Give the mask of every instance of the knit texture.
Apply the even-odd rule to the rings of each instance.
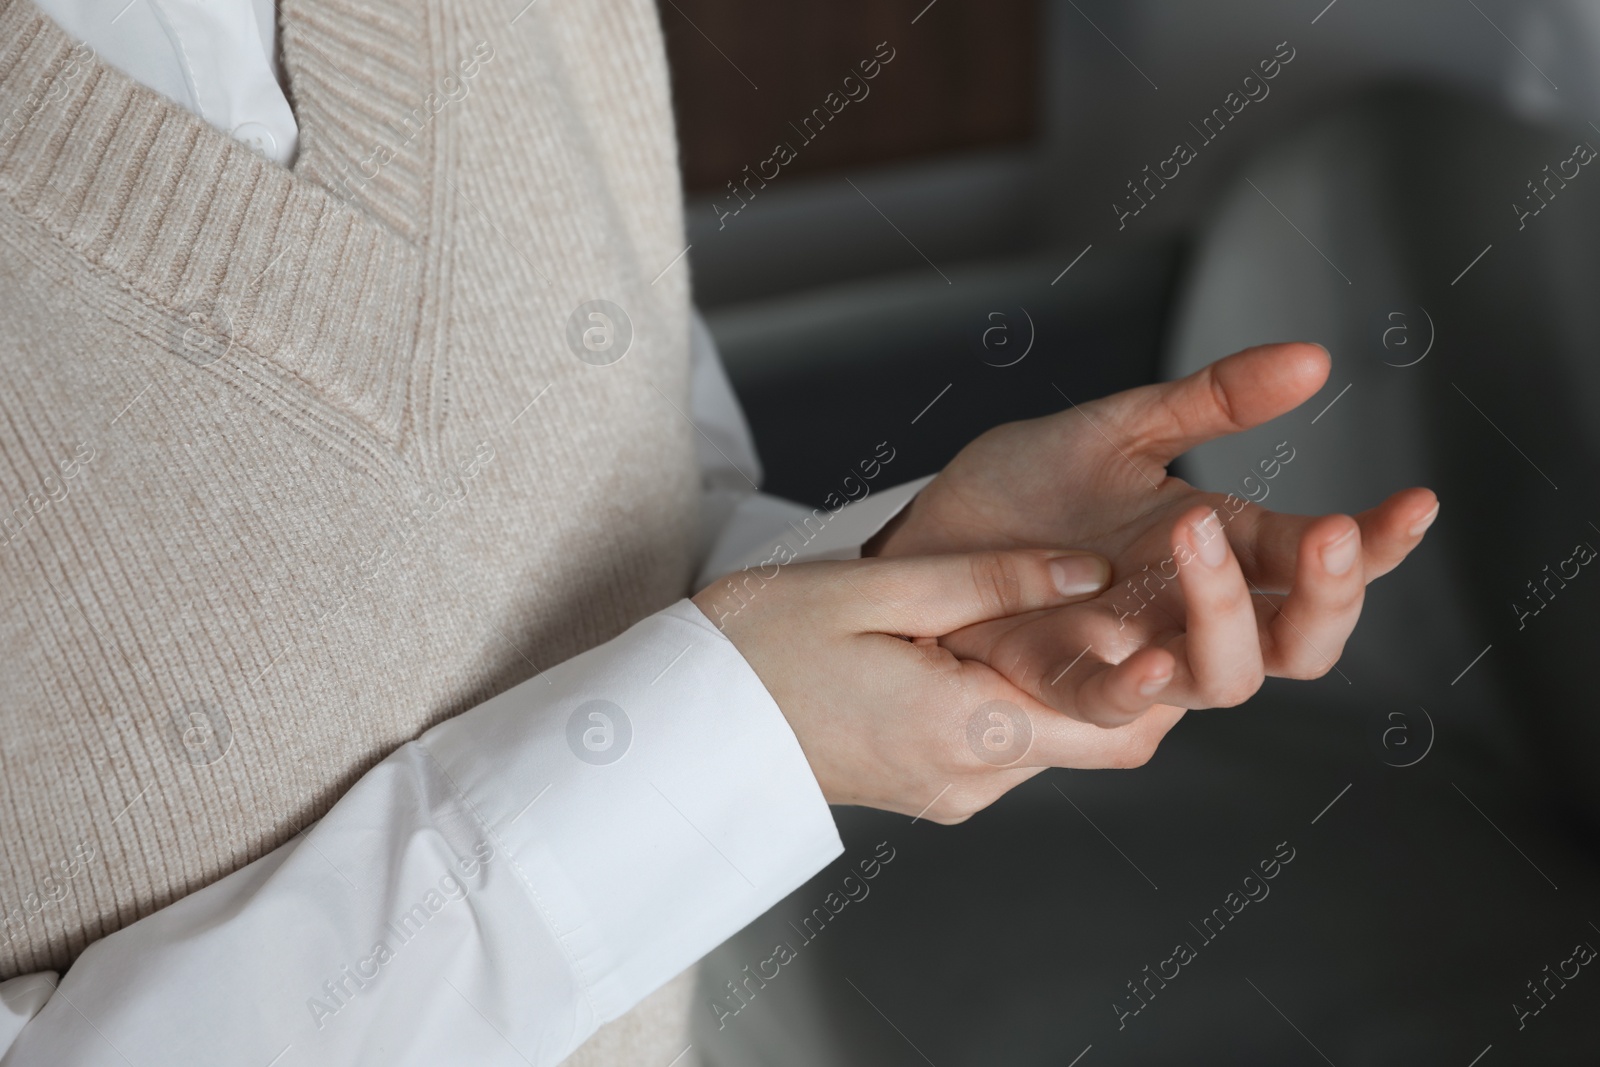
[[[687,273],[682,263],[660,275],[685,247],[675,148],[657,14],[647,0],[501,6],[424,0],[282,0],[284,71],[303,137],[296,166],[284,170],[96,59],[24,0],[0,0],[0,746],[0,977],[67,966],[86,945],[265,854],[318,818],[369,767],[422,730],[618,633],[687,592],[698,494],[687,395]],[[611,366],[582,361],[568,342],[568,317],[594,298],[620,305],[632,324],[631,350]]]

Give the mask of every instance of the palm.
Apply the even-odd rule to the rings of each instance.
[[[1131,456],[1122,456],[1082,418],[1077,420],[1087,434],[1064,426],[1050,454],[1073,458],[1067,462],[1025,464],[1016,481],[976,476],[994,460],[980,448],[963,453],[928,490],[944,490],[930,501],[929,522],[951,540],[933,552],[982,548],[1068,546],[1094,551],[1111,561],[1113,582],[1101,595],[1065,608],[981,624],[942,642],[958,654],[981,648],[988,663],[1024,664],[1043,630],[1073,658],[1086,649],[1089,662],[1119,663],[1136,649],[1179,641],[1185,632],[1186,608],[1172,544],[1172,529],[1182,514],[1200,506],[1214,510],[1225,522],[1244,506],[1241,500],[1199,490],[1159,467],[1141,468]],[[1013,667],[1006,671],[1012,682],[1033,696],[1054,682]],[[1094,501],[1090,508],[1064,506],[1067,501]],[[1015,496],[997,489],[1018,484]]]
[[[901,545],[917,552],[967,551],[984,548],[1069,545],[1094,551],[1136,570],[1147,561],[1137,555],[1137,547],[1152,534],[1152,524],[1204,500],[1220,506],[1223,496],[1204,493],[1165,472],[1164,465],[1120,449],[1096,430],[1091,407],[1036,421],[1006,424],[976,438],[919,497],[912,515],[918,529],[907,531]]]
[[[1288,411],[1316,392],[1327,376],[1327,354],[1307,346],[1269,346],[1240,353],[1182,381],[1133,390],[1044,418],[999,426],[970,443],[881,539],[881,554],[922,554],[1016,547],[1078,548],[1098,552],[1112,563],[1112,586],[1093,600],[1061,609],[982,624],[940,639],[956,655],[988,662],[1024,691],[1059,707],[1049,677],[1086,650],[1087,666],[1119,663],[1141,648],[1164,647],[1181,661],[1185,655],[1191,614],[1174,563],[1174,528],[1201,507],[1218,512],[1247,586],[1270,596],[1254,598],[1256,642],[1267,672],[1309,677],[1327,670],[1343,641],[1316,640],[1284,610],[1284,592],[1306,576],[1301,553],[1340,520],[1277,514],[1220,494],[1206,493],[1165,472],[1173,458],[1207,439],[1248,428]],[[1358,517],[1364,550],[1356,569],[1368,581],[1396,565],[1416,542],[1405,533],[1433,502],[1426,490],[1408,490]]]

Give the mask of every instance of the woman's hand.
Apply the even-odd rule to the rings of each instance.
[[[829,803],[866,805],[947,823],[959,823],[1044,767],[1132,767],[1144,763],[1183,711],[1149,714],[1121,730],[1104,730],[1062,713],[1028,696],[983,662],[963,661],[937,643],[936,637],[975,624],[1064,607],[1102,592],[1109,572],[1104,560],[1088,553],[1016,549],[922,558],[791,564],[767,581],[748,571],[707,588],[693,598],[747,659],[790,723]],[[1137,657],[1100,673],[1096,693],[1105,700],[1137,690],[1141,665]]]
[[[1127,721],[1151,705],[1093,700],[1096,676],[1137,656],[1148,682],[1167,674],[1172,683],[1156,693],[1168,705],[1199,707],[1237,704],[1254,692],[1266,675],[1310,679],[1331,670],[1358,618],[1365,584],[1396,566],[1418,543],[1439,506],[1431,491],[1409,488],[1357,517],[1281,515],[1236,498],[1200,491],[1165,472],[1172,459],[1204,441],[1259,425],[1296,407],[1319,390],[1329,374],[1329,356],[1317,345],[1281,344],[1247,349],[1178,381],[1135,389],[1044,418],[1000,426],[974,440],[870,548],[881,556],[1067,543],[1096,551],[1112,560],[1115,585],[1092,604],[975,626],[942,641],[959,656],[983,659],[1042,704],[1110,726]],[[1215,566],[1188,563],[1201,555],[1192,528],[1212,512],[1224,532],[1217,538]]]

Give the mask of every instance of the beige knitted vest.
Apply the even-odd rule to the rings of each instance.
[[[534,4],[432,0],[282,0],[284,71],[303,138],[295,167],[279,168],[98,60],[22,0],[0,0],[0,909],[0,977],[66,965],[88,944],[284,844],[378,760],[428,727],[608,638],[687,592],[697,495],[687,403],[687,267],[667,268],[685,247],[666,72],[656,13],[648,0]],[[633,337],[625,357],[589,353],[568,321],[581,304],[602,298],[624,309]]]

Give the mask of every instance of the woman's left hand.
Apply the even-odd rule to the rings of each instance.
[[[1247,349],[1177,381],[1134,389],[1043,418],[999,426],[971,442],[866,551],[890,556],[1006,547],[1068,545],[1096,551],[1113,562],[1114,585],[1092,603],[981,624],[940,639],[956,655],[986,662],[1040,702],[1073,715],[1098,706],[1078,691],[1098,673],[1142,648],[1163,649],[1171,658],[1172,682],[1158,693],[1160,703],[1188,708],[1237,704],[1255,692],[1264,677],[1314,678],[1331,670],[1358,618],[1366,583],[1396,567],[1417,544],[1439,509],[1435,495],[1421,487],[1402,491],[1357,517],[1279,514],[1234,497],[1200,491],[1165,471],[1172,459],[1207,440],[1251,428],[1291,410],[1320,390],[1330,371],[1327,351],[1310,344],[1276,344]],[[1194,539],[1195,524],[1214,512],[1222,555],[1212,567]],[[1088,711],[1103,726],[1124,723],[1146,709]]]

